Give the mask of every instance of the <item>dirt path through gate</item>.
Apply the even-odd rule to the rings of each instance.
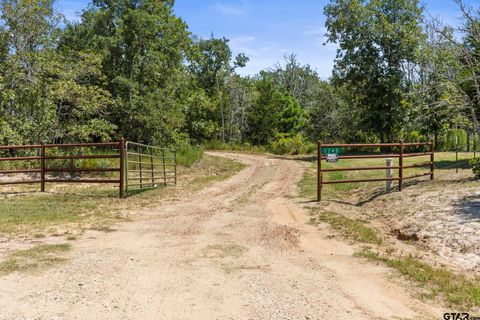
[[[188,197],[170,200],[158,207],[132,213],[133,222],[118,225],[115,232],[108,233],[90,232],[75,244],[69,263],[38,275],[11,274],[0,278],[0,319],[7,319],[302,319],[356,319],[427,318],[432,315],[437,317],[441,312],[412,298],[405,288],[391,279],[388,269],[370,264],[353,257],[354,248],[340,241],[330,238],[326,227],[319,229],[307,225],[307,214],[299,201],[289,196],[295,193],[296,183],[302,176],[303,166],[297,162],[253,155],[214,153],[246,163],[248,167],[229,180],[214,185]]]

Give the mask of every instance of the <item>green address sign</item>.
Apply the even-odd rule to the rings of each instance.
[[[335,154],[339,155],[343,153],[343,148],[337,147],[323,147],[321,148],[322,154]]]

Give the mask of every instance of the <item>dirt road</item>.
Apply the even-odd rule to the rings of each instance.
[[[387,269],[364,262],[352,256],[354,248],[330,237],[326,225],[320,229],[306,224],[308,219],[302,203],[289,196],[295,193],[296,183],[302,176],[302,165],[297,162],[252,155],[217,153],[250,165],[232,178],[191,195],[172,200],[159,207],[133,213],[133,221],[119,225],[110,233],[90,232],[74,244],[69,263],[38,275],[14,274],[0,278],[0,319],[298,319],[425,319],[432,315],[438,316],[439,311],[413,299],[403,286],[396,284]]]

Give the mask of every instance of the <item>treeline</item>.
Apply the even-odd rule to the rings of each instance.
[[[0,41],[0,144],[19,144],[45,142],[61,142],[106,141],[123,137],[137,142],[175,146],[198,145],[210,141],[233,144],[267,146],[279,153],[308,151],[316,139],[331,142],[372,142],[437,140],[441,145],[441,138],[456,132],[478,133],[478,116],[480,101],[480,14],[458,2],[464,17],[462,26],[458,31],[435,20],[428,22],[417,0],[333,0],[325,8],[328,41],[339,46],[332,77],[322,80],[311,66],[300,63],[294,54],[285,56],[284,61],[251,77],[240,76],[238,71],[250,61],[244,54],[233,56],[228,39],[213,37],[204,40],[192,34],[183,20],[174,14],[174,0],[94,0],[83,13],[79,22],[68,22],[55,8],[53,0],[1,0]]]

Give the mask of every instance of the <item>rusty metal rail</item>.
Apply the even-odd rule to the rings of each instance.
[[[38,175],[35,177],[30,176],[28,180],[0,181],[0,186],[27,184],[39,184],[41,192],[45,192],[47,183],[73,183],[118,184],[120,197],[124,197],[124,156],[125,140],[122,138],[119,142],[101,143],[63,144],[48,144],[5,146],[0,146],[0,152],[4,152],[0,160],[0,164],[5,163],[16,164],[20,163],[21,168],[16,168],[0,169],[0,175],[25,173]],[[118,178],[98,179],[71,178],[63,179],[53,177],[47,177],[47,173],[104,173],[106,172],[113,173],[118,172]],[[89,160],[87,159],[107,160],[112,161],[115,166],[118,161],[118,167],[112,168],[97,167],[95,168],[76,168],[74,164],[74,160]],[[99,147],[112,147],[114,152],[110,154],[73,154],[73,150],[81,148],[97,148]],[[70,160],[70,166],[66,166],[56,167],[55,165],[58,160]],[[60,148],[71,150],[69,155],[61,154],[56,154]],[[24,155],[16,156],[17,150],[21,150],[31,155]],[[33,162],[33,164],[28,165],[24,162]],[[4,155],[9,152],[9,156]]]
[[[426,176],[430,176],[431,181],[434,179],[435,159],[435,150],[433,142],[419,143],[402,143],[360,144],[323,144],[320,142],[317,143],[317,201],[321,201],[322,197],[322,189],[323,185],[333,184],[350,183],[375,182],[382,181],[398,181],[398,190],[402,192],[404,180],[413,179]],[[400,153],[384,154],[348,155],[342,156],[338,156],[338,159],[370,159],[393,158],[399,158],[399,166],[380,166],[360,167],[338,168],[330,168],[326,169],[322,168],[322,160],[326,160],[326,156],[322,155],[322,148],[380,148],[378,147],[398,148]],[[398,170],[398,177],[393,177],[362,179],[323,181],[323,172],[367,171],[382,170],[389,170],[387,169]],[[405,177],[404,174],[405,169],[418,168],[429,166],[430,172]],[[419,157],[430,156],[430,161],[411,165],[404,165],[404,158]],[[427,152],[405,153],[405,147],[420,147],[426,145],[431,151]]]
[[[177,185],[177,173],[176,150],[152,146],[128,141],[126,144],[125,166],[126,170],[125,183],[127,196],[131,192],[157,188],[162,186]]]
[[[45,191],[47,183],[114,184],[118,184],[119,195],[122,199],[130,191],[134,191],[138,186],[140,190],[170,185],[177,185],[177,174],[176,151],[172,149],[168,149],[127,141],[122,138],[119,142],[101,143],[63,144],[43,144],[8,146],[0,146],[0,175],[30,174],[27,179],[8,181],[0,181],[0,186],[28,184],[39,184],[41,192]],[[93,160],[108,160],[110,168],[93,161],[98,167],[84,168],[75,166],[75,161]],[[102,179],[92,176],[88,178],[71,178],[73,173],[79,174],[83,173],[96,174],[109,173],[110,175]],[[112,148],[108,153],[100,153],[90,152],[92,148]],[[87,148],[87,154],[74,154],[75,149]],[[70,178],[60,179],[53,174],[70,174]],[[58,161],[66,162],[71,165],[59,165]],[[9,163],[5,169],[1,169],[3,163]]]

